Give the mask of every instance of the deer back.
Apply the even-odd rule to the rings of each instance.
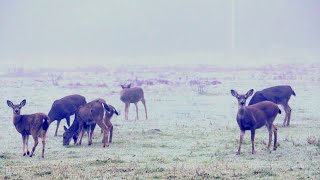
[[[247,106],[242,109],[240,109],[237,115],[237,119],[240,129],[245,130],[256,129],[260,128],[265,125],[273,123],[274,119],[277,115],[279,113],[279,109],[277,105],[274,103],[270,101],[264,101],[253,105]]]
[[[85,122],[86,124],[90,124],[94,123],[98,120],[102,119],[104,113],[104,109],[101,101],[93,100],[95,101],[90,102],[83,106],[79,108],[78,113],[79,122]]]
[[[249,103],[249,105],[251,105],[264,101],[271,101],[277,104],[282,104],[288,102],[291,96],[291,95],[295,95],[295,93],[292,89],[291,86],[274,86],[276,87],[272,87],[259,91],[257,91],[252,98]]]
[[[45,114],[41,113],[35,113],[37,114],[21,115],[15,115],[14,118],[14,124],[16,129],[19,133],[24,134],[31,135],[32,132],[38,132],[44,126],[42,126],[44,121],[43,120],[48,117]]]
[[[80,95],[70,95],[55,101],[54,102],[48,114],[51,120],[60,120],[66,118],[66,117],[71,115],[74,114],[81,105],[85,105],[86,103],[85,97],[84,97]]]

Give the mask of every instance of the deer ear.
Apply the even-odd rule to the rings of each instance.
[[[125,89],[125,86],[123,85],[121,85],[122,89]]]
[[[250,90],[246,93],[247,98],[248,97],[251,96],[253,94],[254,90],[252,89]]]
[[[232,96],[237,97],[238,95],[238,94],[235,90],[231,90],[231,92]]]
[[[21,100],[20,106],[22,107],[25,106],[26,102],[25,98],[22,102]]]
[[[12,102],[9,100],[7,100],[7,105],[12,108],[14,106]]]
[[[64,126],[64,131],[67,131],[68,130],[66,126]]]

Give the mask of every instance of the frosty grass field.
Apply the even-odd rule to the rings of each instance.
[[[203,66],[188,68],[147,68],[139,66],[135,66],[124,69],[119,68],[111,69],[96,68],[64,71],[47,71],[2,72],[0,79],[1,84],[0,93],[1,99],[0,144],[0,179],[260,179],[320,179],[320,129],[319,108],[320,64],[306,65],[297,64],[295,65],[277,65],[258,68],[218,68]],[[38,146],[32,158],[22,156],[22,139],[20,134],[16,131],[12,122],[12,110],[6,104],[7,98],[17,104],[24,98],[28,101],[21,114],[28,114],[38,112],[48,113],[53,101],[69,94],[80,94],[86,97],[87,101],[100,97],[105,99],[120,111],[121,115],[112,119],[114,126],[114,134],[113,143],[107,148],[102,148],[100,128],[96,128],[92,147],[87,145],[86,135],[81,146],[62,146],[63,125],[66,125],[66,120],[61,121],[58,137],[54,137],[56,122],[50,125],[47,135],[47,140],[45,158],[41,158],[41,142]],[[298,96],[292,96],[289,103],[292,108],[292,118],[290,127],[281,127],[284,117],[284,112],[276,118],[275,123],[278,128],[278,136],[279,148],[271,153],[266,151],[267,129],[264,127],[256,131],[256,154],[251,154],[250,132],[246,132],[241,156],[236,155],[239,140],[239,129],[236,122],[237,104],[236,99],[230,95],[230,89],[234,89],[241,93],[245,93],[251,88],[258,90],[268,87],[283,84],[291,85]],[[139,120],[135,120],[135,110],[134,105],[130,105],[129,120],[124,121],[124,104],[119,100],[120,84],[130,82],[140,85],[144,88],[149,116],[148,121],[144,117],[143,105],[139,103]],[[62,77],[54,86],[51,78]],[[29,148],[34,144],[31,137],[29,143]]]

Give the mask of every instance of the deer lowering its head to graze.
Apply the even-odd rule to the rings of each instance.
[[[136,108],[136,115],[137,115],[136,119],[138,119],[138,108],[137,104],[140,100],[144,106],[145,111],[146,119],[148,118],[147,114],[146,101],[145,101],[143,89],[139,87],[135,87],[131,88],[131,84],[127,85],[121,85],[122,89],[122,90],[120,93],[120,100],[125,103],[125,120],[128,120],[128,115],[130,104],[130,103],[134,103]]]
[[[28,155],[31,157],[34,155],[34,152],[38,144],[38,137],[40,136],[42,140],[42,158],[44,158],[45,147],[46,133],[49,126],[49,118],[46,114],[42,113],[39,113],[27,115],[20,115],[21,108],[26,104],[26,100],[23,100],[20,104],[16,105],[14,105],[11,101],[7,100],[7,105],[13,109],[13,123],[17,131],[22,135],[23,145],[23,156]],[[33,135],[32,136],[34,140],[34,145],[30,154],[28,147],[28,143],[29,135]]]
[[[241,147],[243,140],[244,135],[246,130],[251,130],[252,152],[253,155],[255,153],[254,146],[255,130],[265,126],[267,127],[269,134],[268,150],[270,151],[270,149],[272,138],[272,133],[274,133],[274,151],[277,147],[277,128],[273,123],[278,113],[280,114],[281,112],[277,105],[270,101],[264,101],[250,106],[246,106],[246,102],[247,98],[253,94],[253,88],[244,95],[239,95],[235,90],[231,90],[231,94],[238,99],[238,105],[237,122],[240,129],[240,141],[238,150],[237,154],[240,154]]]
[[[74,114],[79,107],[86,104],[86,100],[84,96],[78,95],[74,94],[76,95],[70,95],[62,98],[53,102],[52,106],[48,114],[48,115],[50,118],[51,123],[56,120],[57,120],[57,128],[56,126],[55,136],[57,136],[57,134],[60,122],[62,119],[66,119],[67,123],[67,124],[70,128],[70,116]]]
[[[288,102],[291,96],[292,95],[297,96],[291,87],[292,86],[274,86],[276,87],[272,87],[259,91],[257,91],[253,96],[249,103],[249,105],[251,105],[264,101],[271,101],[282,106],[284,109],[286,114],[285,117],[283,124],[283,126],[288,126],[290,125],[291,113],[291,108],[288,104]]]
[[[75,144],[76,144],[78,137],[79,131],[78,133],[79,125],[78,118],[76,118],[74,122],[72,124],[68,130],[64,125],[64,129],[65,131],[63,135],[63,145],[69,145],[70,143],[72,137],[73,139]],[[113,126],[111,122],[111,117],[112,119],[113,114],[119,115],[119,114],[115,108],[113,106],[109,105],[110,112],[106,111],[104,112],[105,114],[103,120],[104,118],[105,123],[108,127],[110,129],[110,133],[109,142],[110,144],[112,142],[113,132]],[[90,127],[86,126],[82,127],[84,131],[88,131],[89,136],[91,131],[92,132],[93,132],[95,128],[95,123],[93,123]],[[101,129],[102,131],[103,134],[103,129]],[[80,139],[80,143],[81,145],[81,141]],[[85,116],[81,117],[84,118],[84,117]],[[90,135],[89,138],[90,140]],[[91,141],[92,143],[92,140]]]
[[[103,141],[103,147],[109,146],[108,140],[108,136],[111,127],[108,127],[104,120],[105,114],[105,110],[110,111],[109,107],[103,99],[97,99],[85,105],[80,107],[76,113],[76,120],[78,121],[79,125],[79,130],[78,128],[79,135],[76,144],[80,146],[81,142],[85,129],[85,127],[90,126],[97,124],[103,131],[103,138],[102,143]],[[92,143],[92,139],[93,129],[90,128],[88,129],[92,131],[88,133],[89,136],[88,141],[89,139],[88,144],[91,145]]]

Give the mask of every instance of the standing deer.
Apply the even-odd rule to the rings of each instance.
[[[249,105],[251,105],[264,101],[271,101],[282,106],[284,108],[286,115],[282,126],[288,126],[290,125],[291,113],[291,108],[288,104],[288,102],[291,96],[292,95],[297,96],[291,87],[292,86],[274,86],[276,87],[272,87],[259,91],[257,91],[253,96],[249,103]]]
[[[36,148],[38,144],[38,137],[40,136],[42,140],[42,158],[44,158],[45,147],[46,133],[49,126],[49,122],[47,122],[51,120],[49,118],[46,114],[42,113],[38,113],[27,115],[20,115],[21,108],[26,105],[26,100],[23,100],[20,104],[16,105],[14,105],[11,101],[7,100],[7,105],[13,109],[13,123],[17,131],[22,135],[23,145],[23,156],[31,154],[30,155],[30,157],[32,157]],[[32,136],[34,140],[34,145],[30,154],[28,147],[28,143],[29,135],[33,135]]]
[[[51,123],[56,120],[57,120],[57,128],[56,126],[55,136],[57,136],[57,134],[60,122],[62,119],[66,119],[67,123],[67,124],[70,128],[70,116],[74,114],[79,107],[86,104],[86,100],[84,96],[78,95],[74,94],[76,95],[70,95],[62,98],[53,102],[52,106],[48,114],[48,115],[50,118]]]
[[[104,120],[105,114],[105,110],[110,111],[109,107],[103,99],[97,99],[85,105],[80,107],[76,113],[76,120],[78,121],[79,125],[79,130],[78,128],[79,135],[76,144],[79,145],[81,144],[83,135],[85,130],[86,126],[91,126],[97,124],[103,131],[103,138],[102,143],[103,141],[103,147],[109,146],[108,137],[109,132],[111,127],[108,127]],[[92,141],[93,129],[89,128],[90,132],[89,130],[88,136],[89,134],[88,140],[88,144],[91,145]]]
[[[240,153],[241,147],[243,140],[244,135],[246,130],[251,130],[252,153],[253,154],[255,153],[254,146],[255,130],[265,126],[267,127],[269,134],[269,138],[268,149],[270,152],[270,148],[272,139],[272,131],[274,134],[274,151],[277,147],[277,128],[273,123],[278,113],[281,114],[280,110],[276,104],[270,101],[264,101],[250,106],[246,106],[246,102],[247,98],[253,94],[253,88],[244,95],[239,95],[235,90],[231,90],[232,96],[236,97],[238,101],[238,105],[237,122],[240,129],[240,141],[238,150],[237,155],[241,154]]]
[[[120,93],[120,100],[125,103],[125,120],[128,120],[128,115],[130,104],[130,103],[134,103],[136,108],[136,115],[137,115],[136,119],[138,119],[138,108],[137,104],[140,100],[144,106],[145,111],[146,119],[148,119],[147,113],[146,102],[144,97],[144,93],[142,88],[138,87],[135,87],[131,88],[131,84],[130,84],[126,86],[121,84],[122,90]]]
[[[119,114],[117,110],[116,111],[115,107],[109,104],[109,106],[108,104],[109,108],[108,106],[109,110],[108,112],[106,108],[105,114],[103,118],[105,123],[110,129],[110,134],[109,143],[112,143],[113,131],[113,126],[111,122],[111,119],[115,113],[118,117]],[[103,133],[102,129],[101,130]]]

